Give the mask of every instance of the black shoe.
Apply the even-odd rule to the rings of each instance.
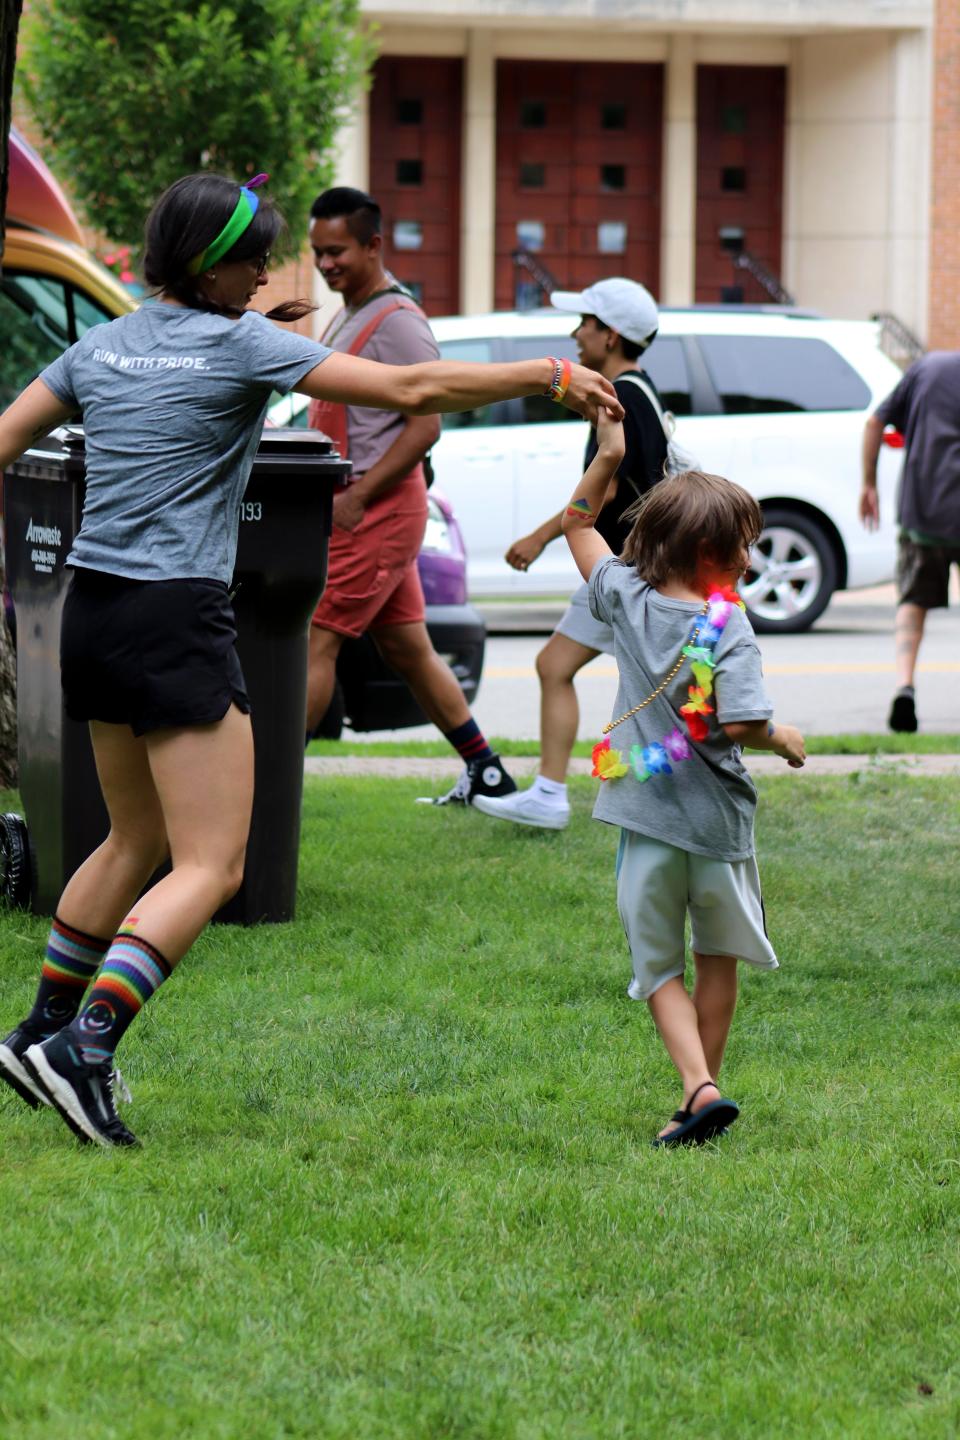
[[[894,732],[905,733],[916,733],[918,726],[913,689],[905,689],[897,693],[893,700],[888,721],[889,728]]]
[[[27,1104],[36,1109],[51,1106],[51,1101],[45,1091],[23,1066],[22,1057],[28,1048],[42,1042],[45,1036],[24,1020],[0,1042],[0,1079],[10,1086]]]
[[[514,793],[518,788],[504,767],[498,755],[492,755],[484,759],[478,759],[468,762],[453,788],[445,795],[438,797],[420,797],[416,802],[437,805],[457,804],[466,806],[471,804],[477,795],[500,797]]]
[[[23,1055],[23,1068],[44,1090],[63,1119],[81,1141],[106,1146],[131,1146],[140,1143],[118,1117],[113,1091],[115,1083],[122,1083],[108,1060],[92,1066],[83,1060],[69,1025],[44,1043],[31,1046]]]

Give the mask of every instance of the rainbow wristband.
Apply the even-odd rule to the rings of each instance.
[[[544,396],[558,403],[562,403],[572,378],[572,368],[571,361],[567,358],[547,357],[554,367],[553,377],[549,386],[542,392]]]

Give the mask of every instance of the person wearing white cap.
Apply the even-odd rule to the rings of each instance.
[[[554,291],[550,301],[555,308],[581,316],[574,333],[580,362],[612,381],[624,411],[625,455],[595,526],[616,555],[622,550],[630,526],[620,523],[624,509],[663,477],[668,448],[662,423],[643,386],[655,391],[654,383],[635,363],[656,337],[659,323],[657,304],[644,285],[620,276],[599,281],[581,292]],[[613,630],[590,614],[585,583],[577,590],[551,638],[537,656],[536,666],[541,688],[541,768],[531,788],[501,797],[476,796],[473,808],[496,818],[540,828],[563,829],[570,819],[565,776],[579,727],[579,711],[574,676],[601,652],[613,654]],[[530,534],[513,542],[505,558],[513,568],[526,572],[549,543],[562,535],[562,509]],[[597,451],[596,432],[591,428],[583,465],[587,468]]]

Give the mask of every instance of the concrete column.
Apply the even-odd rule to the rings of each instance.
[[[463,130],[461,202],[461,311],[466,314],[481,313],[494,308],[496,89],[494,39],[493,32],[475,29],[468,32],[464,76]]]
[[[357,92],[354,103],[337,133],[332,186],[348,186],[367,191],[369,183],[369,103],[367,89]],[[322,333],[330,317],[342,304],[340,297],[330,293],[315,268],[313,274],[313,300],[321,309],[314,318],[316,334]]]
[[[902,32],[893,39],[889,176],[887,292],[884,305],[924,339],[928,332],[928,304],[932,133],[932,37],[929,31]]]
[[[670,41],[666,73],[663,157],[660,302],[667,305],[693,304],[695,289],[696,182],[696,86],[694,38],[676,35]]]

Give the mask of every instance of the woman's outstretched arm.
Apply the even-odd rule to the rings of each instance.
[[[388,365],[335,352],[298,382],[296,390],[315,398],[359,406],[401,411],[414,416],[471,409],[501,400],[545,393],[554,376],[554,364],[548,357],[520,362],[482,364],[439,360],[403,366]],[[595,424],[599,408],[617,420],[624,414],[611,382],[590,369],[575,364],[570,366],[570,379],[562,403]]]
[[[36,378],[0,416],[0,470],[4,469],[21,455],[30,445],[57,425],[65,422],[76,414],[76,408],[66,405],[55,396],[42,380]]]

